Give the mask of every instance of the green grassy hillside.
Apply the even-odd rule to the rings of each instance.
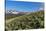
[[[22,14],[17,14],[19,15],[13,14],[5,14],[5,18],[6,20],[16,17],[24,15]]]
[[[23,15],[23,16],[16,17],[17,18],[10,22],[10,23],[6,24],[6,26],[8,27],[8,29],[10,29],[10,30],[19,30],[19,29],[38,29],[38,28],[44,28],[44,11],[35,12],[27,15]],[[7,29],[7,28],[6,29]]]

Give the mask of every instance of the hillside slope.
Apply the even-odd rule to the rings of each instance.
[[[33,29],[44,28],[44,11],[38,11],[40,12],[35,12],[30,14],[17,17],[12,21],[6,24],[7,29],[6,27],[7,30],[11,29],[9,30],[13,30],[26,29]]]

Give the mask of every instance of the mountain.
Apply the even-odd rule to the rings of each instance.
[[[24,14],[22,15],[26,14],[30,14],[32,12],[21,12],[13,10],[6,10],[5,12],[6,16],[8,14],[9,15],[13,14],[14,15],[21,15]]]
[[[9,28],[7,29],[6,27],[7,31],[8,29],[15,30],[20,30],[20,29],[24,30],[25,28],[25,30],[30,29],[37,29],[41,28],[39,29],[44,28],[44,11],[40,11],[26,15],[23,15],[18,17],[14,17],[14,20],[11,20],[11,22],[10,22],[7,24],[5,25]],[[9,21],[10,21],[10,20],[9,20]]]
[[[32,12],[20,12],[12,10],[9,10],[5,11],[5,19],[8,19],[20,16],[27,14],[30,14]]]

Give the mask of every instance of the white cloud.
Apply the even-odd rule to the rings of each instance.
[[[22,1],[33,2],[44,2],[44,0],[10,0],[13,1]]]
[[[44,10],[44,8],[39,8],[39,10]]]

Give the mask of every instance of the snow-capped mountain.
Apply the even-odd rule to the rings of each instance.
[[[8,14],[30,14],[30,13],[39,11],[44,10],[43,8],[39,8],[39,10],[34,11],[36,10],[32,10],[32,12],[21,12],[14,10],[6,10],[5,13]]]
[[[20,13],[15,11],[15,10],[6,10],[5,13],[8,14],[17,14]]]
[[[13,10],[6,10],[6,12],[4,13],[9,14],[30,14],[32,12],[21,12]]]

